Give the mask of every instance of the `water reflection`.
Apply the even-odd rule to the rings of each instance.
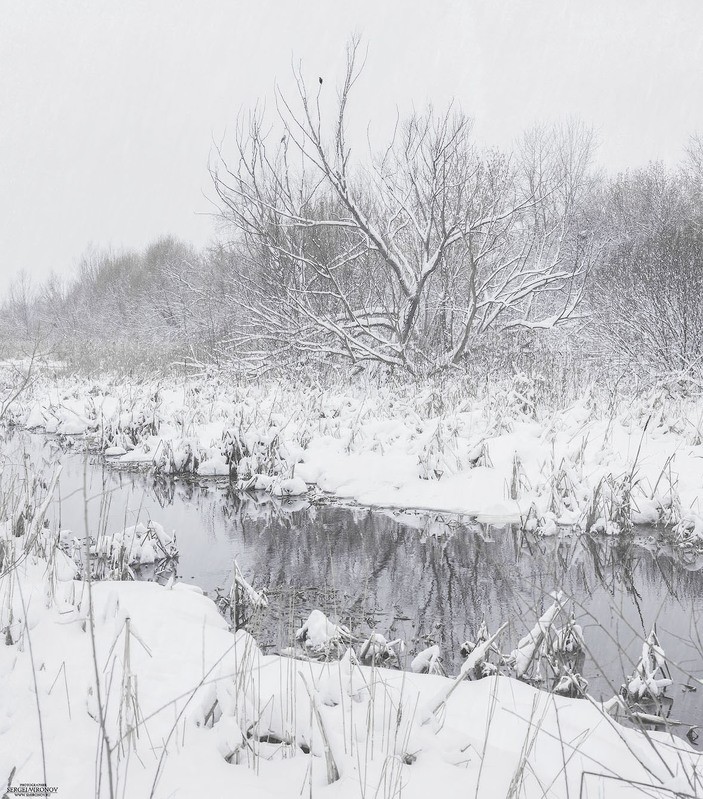
[[[473,520],[448,515],[382,511],[239,494],[227,484],[210,481],[177,481],[105,467],[99,460],[77,454],[65,456],[58,500],[53,507],[54,523],[83,531],[85,501],[90,531],[113,530],[152,518],[177,533],[180,552],[179,575],[213,595],[229,588],[235,557],[245,577],[258,588],[268,587],[270,604],[264,616],[251,620],[262,645],[274,651],[287,645],[312,608],[318,607],[362,636],[372,629],[390,638],[405,638],[410,656],[430,644],[440,644],[448,673],[456,671],[461,663],[460,646],[466,639],[474,640],[484,619],[492,632],[505,621],[510,623],[502,641],[502,651],[509,651],[551,602],[550,593],[559,587],[573,600],[577,622],[583,627],[588,650],[583,673],[595,698],[610,698],[630,673],[641,653],[642,641],[654,625],[672,664],[674,714],[691,725],[700,721],[703,691],[681,690],[691,675],[701,677],[703,662],[699,625],[703,603],[703,559],[683,555],[657,542],[656,531],[639,531],[635,537],[528,537],[515,527],[479,524]],[[59,456],[45,440],[31,436],[32,457],[49,467]]]

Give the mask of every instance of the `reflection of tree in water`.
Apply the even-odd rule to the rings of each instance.
[[[703,558],[670,547],[639,527],[633,537],[530,537],[511,527],[487,526],[447,514],[377,511],[328,505],[311,507],[303,500],[280,501],[266,494],[246,495],[232,491],[227,481],[171,479],[107,466],[90,457],[88,494],[103,497],[92,504],[111,508],[110,527],[136,522],[136,515],[169,516],[183,547],[179,571],[191,576],[212,595],[217,584],[227,590],[235,555],[247,579],[270,590],[271,605],[252,630],[263,644],[280,647],[315,606],[363,635],[371,629],[406,640],[412,653],[432,642],[440,644],[448,671],[459,668],[461,642],[475,637],[484,616],[491,631],[506,621],[510,622],[500,646],[508,652],[550,603],[549,593],[558,587],[574,598],[578,620],[584,627],[589,654],[584,673],[594,694],[617,687],[631,671],[654,622],[668,655],[688,673],[699,677],[703,650],[697,626],[703,614]],[[83,490],[83,455],[69,456],[60,486],[63,497]],[[40,468],[50,473],[56,458],[49,442],[31,437],[32,456]],[[59,523],[82,525],[83,509],[79,498],[56,506]],[[703,691],[686,698],[703,708]]]
[[[690,597],[702,587],[701,574],[685,570],[671,557],[657,557],[631,539],[582,537],[527,539],[516,528],[482,527],[475,522],[449,525],[445,517],[382,513],[364,509],[329,506],[287,509],[269,497],[251,497],[224,489],[214,492],[194,483],[180,485],[172,500],[193,502],[201,506],[217,505],[227,539],[246,544],[247,562],[239,564],[263,586],[300,592],[302,615],[313,598],[328,597],[326,610],[337,613],[343,621],[375,618],[379,631],[440,643],[447,654],[457,651],[462,641],[475,635],[484,616],[493,628],[505,620],[512,621],[511,640],[522,635],[548,603],[548,594],[559,587],[585,604],[594,593],[625,594],[639,607],[642,591],[663,584],[672,596]],[[432,535],[438,530],[453,531],[448,537]]]
[[[587,675],[608,674],[614,682],[623,679],[632,658],[613,655],[614,628],[635,655],[655,619],[661,629],[681,630],[679,617],[691,618],[696,597],[703,595],[703,572],[699,560],[686,563],[678,551],[659,546],[642,547],[645,536],[600,538],[587,536],[532,538],[511,527],[486,526],[448,515],[383,512],[326,505],[311,507],[296,499],[285,504],[267,495],[245,495],[232,491],[227,484],[210,481],[156,480],[151,476],[129,474],[123,479],[141,481],[162,506],[193,503],[203,521],[203,529],[187,533],[202,536],[199,558],[207,561],[207,540],[226,542],[247,577],[271,592],[271,606],[254,631],[275,646],[285,645],[312,608],[317,607],[363,634],[373,628],[391,637],[403,637],[414,652],[431,642],[440,643],[449,671],[459,667],[461,642],[474,638],[484,617],[492,631],[506,620],[510,625],[503,638],[503,650],[510,649],[550,603],[549,593],[559,587],[576,600],[577,612],[596,651],[586,667]],[[618,621],[627,612],[626,624]]]
[[[584,670],[592,695],[608,698],[632,670],[644,639],[654,623],[670,659],[683,667],[673,675],[683,684],[688,673],[700,677],[703,645],[697,626],[703,615],[703,557],[665,546],[655,531],[637,529],[635,536],[602,538],[587,536],[536,538],[522,534],[516,527],[483,525],[469,519],[440,514],[379,511],[308,503],[295,499],[283,502],[265,494],[243,494],[233,491],[227,481],[174,479],[107,467],[91,457],[88,493],[100,497],[94,507],[112,504],[110,526],[136,522],[125,512],[169,516],[182,546],[180,573],[198,576],[197,582],[212,595],[217,584],[227,589],[235,555],[246,578],[270,591],[270,606],[261,617],[252,619],[252,631],[262,644],[276,648],[290,643],[291,635],[313,608],[319,608],[362,635],[374,628],[390,638],[402,637],[413,654],[430,643],[440,644],[448,672],[459,669],[461,642],[474,639],[484,617],[491,632],[506,621],[510,624],[501,640],[502,651],[510,651],[551,602],[549,593],[559,587],[575,600],[577,620],[583,624],[589,652]],[[63,474],[57,516],[78,514],[78,528],[82,525],[83,456],[71,456]],[[56,461],[51,446],[39,438],[32,455],[46,474]],[[703,691],[677,699],[677,715],[703,712]],[[74,508],[66,499],[78,492]]]

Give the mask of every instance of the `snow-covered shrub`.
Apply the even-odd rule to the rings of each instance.
[[[135,579],[134,568],[164,560],[171,560],[179,558],[175,535],[167,533],[159,523],[150,520],[146,525],[142,523],[124,528],[122,531],[99,537],[95,543],[90,546],[90,565],[92,574],[97,578],[120,579]],[[70,552],[76,559],[79,566],[84,570],[87,566],[81,552],[74,549]]]
[[[301,642],[310,656],[323,659],[340,655],[353,638],[348,627],[331,622],[322,611],[315,609],[310,614],[303,626],[296,631],[295,636],[297,640]]]
[[[490,413],[493,429],[498,433],[511,431],[515,421],[534,421],[537,417],[537,400],[538,384],[543,378],[537,375],[529,376],[523,372],[518,372],[512,378],[508,386],[497,390],[489,395]]]
[[[629,677],[624,687],[628,698],[638,700],[645,698],[656,699],[672,684],[664,651],[661,647],[654,628],[643,643],[641,656],[631,677]]]
[[[549,511],[540,514],[534,502],[530,507],[527,516],[521,520],[521,526],[524,533],[534,534],[544,536],[552,536],[557,534],[559,530],[556,513]]]
[[[201,463],[204,459],[203,454],[196,442],[182,439],[180,440],[163,442],[153,458],[153,468],[158,473],[173,475],[197,474]]]
[[[400,660],[399,655],[405,651],[405,643],[400,639],[389,641],[382,635],[373,631],[362,645],[359,651],[359,659],[362,664],[369,665],[400,668]]]
[[[292,477],[295,465],[302,458],[302,448],[291,442],[284,440],[278,427],[273,425],[264,430],[251,427],[245,430],[241,417],[237,425],[230,427],[223,432],[221,450],[229,469],[230,481],[238,483],[243,490],[267,490],[274,484],[273,477],[278,478],[279,487],[287,479]],[[293,486],[290,484],[281,486],[279,495],[305,492],[300,490],[300,485]],[[271,479],[261,480],[262,476]],[[290,487],[296,488],[295,493]]]
[[[423,674],[436,674],[445,675],[440,652],[440,648],[436,643],[418,653],[411,662],[410,668],[414,673]]]
[[[622,534],[631,534],[633,530],[633,505],[638,501],[633,499],[633,490],[636,484],[632,480],[632,475],[628,474],[617,478],[608,474],[595,488],[591,498],[581,515],[579,525],[583,530],[590,533],[611,535]],[[641,502],[643,507],[644,494],[641,494]],[[637,513],[637,506],[635,505],[634,512]]]
[[[703,515],[690,512],[683,516],[679,522],[674,528],[673,532],[676,542],[684,546],[697,547],[703,546]]]

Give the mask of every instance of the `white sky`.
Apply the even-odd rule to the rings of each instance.
[[[213,137],[220,138],[239,110],[270,94],[275,80],[288,87],[293,53],[313,79],[321,74],[330,93],[344,65],[344,45],[353,31],[361,34],[370,52],[352,111],[357,122],[383,133],[399,109],[421,108],[430,100],[439,107],[453,98],[476,119],[476,135],[485,142],[504,146],[535,122],[575,115],[595,128],[600,139],[599,161],[613,171],[657,159],[676,161],[690,133],[703,129],[703,1],[689,0],[247,0],[0,0],[0,292],[21,268],[38,281],[51,272],[70,273],[88,246],[139,247],[168,232],[201,246],[213,236],[207,163]]]

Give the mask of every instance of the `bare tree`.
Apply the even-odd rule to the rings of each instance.
[[[94,358],[100,359],[122,353],[136,359],[181,357],[193,350],[212,350],[221,333],[215,326],[217,321],[215,311],[220,307],[210,288],[204,257],[186,244],[172,237],[161,237],[141,252],[90,249],[82,259],[74,279],[62,282],[54,276],[35,291],[26,279],[15,283],[0,311],[0,324],[7,328],[5,342],[12,341],[15,348],[32,343],[40,331],[59,357],[70,357],[85,361]]]
[[[345,77],[339,90],[333,122],[325,124],[323,84],[309,92],[300,69],[296,71],[296,103],[277,93],[278,129],[270,128],[256,112],[237,128],[234,164],[230,167],[220,148],[212,174],[224,216],[241,234],[243,260],[236,300],[246,315],[235,339],[240,348],[263,359],[302,352],[342,356],[354,362],[375,361],[420,373],[457,364],[468,354],[475,335],[492,328],[551,327],[570,318],[581,300],[583,280],[594,253],[590,232],[579,226],[580,203],[591,147],[590,137],[574,125],[561,132],[534,132],[512,156],[479,150],[472,140],[470,120],[456,107],[439,114],[431,109],[398,125],[386,149],[354,164],[346,132],[346,118],[352,90],[361,70],[358,41],[348,47]]]
[[[30,276],[23,269],[16,277],[10,285],[4,305],[5,315],[12,326],[12,336],[16,339],[32,340],[38,333],[39,320],[34,312],[34,306],[37,293]]]
[[[692,177],[690,163],[672,171],[657,162],[645,168],[621,175],[609,185],[606,209],[612,239],[602,263],[595,272],[590,301],[594,329],[603,345],[627,361],[628,365],[659,374],[689,372],[700,372],[703,367],[703,307],[699,299],[703,290],[703,208],[700,203],[700,186]]]

